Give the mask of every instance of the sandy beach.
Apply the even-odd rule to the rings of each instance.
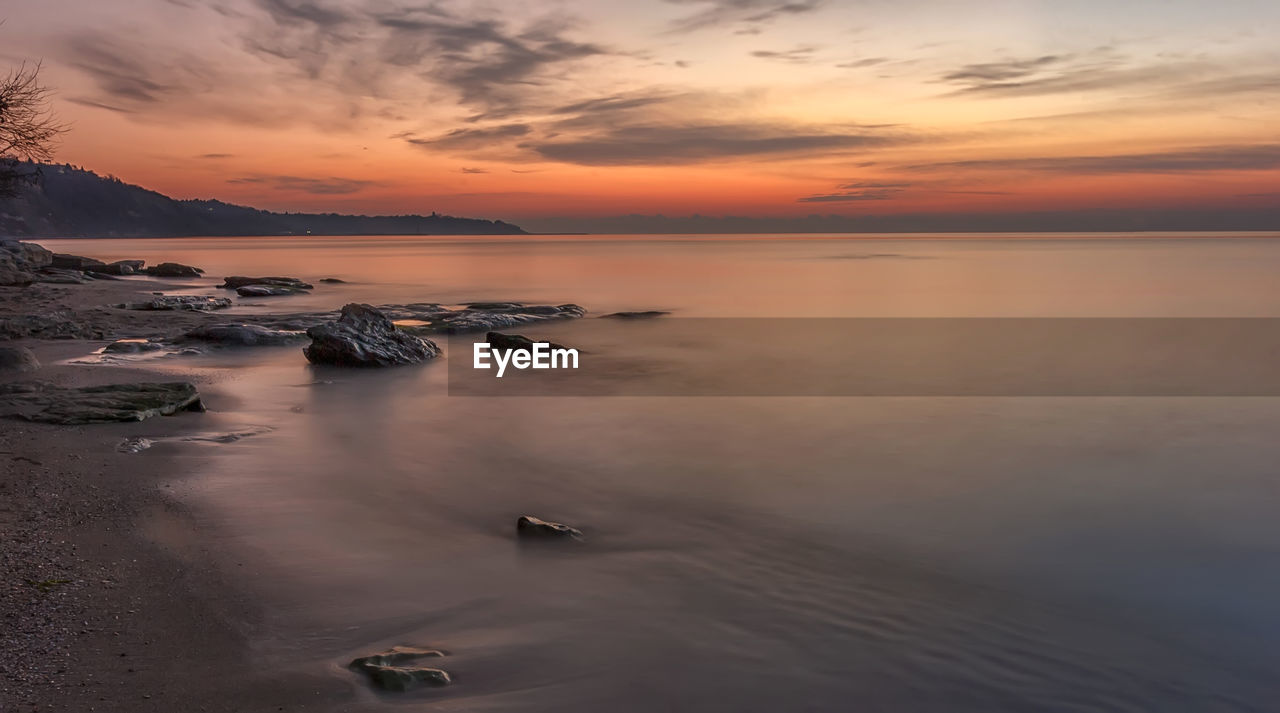
[[[137,435],[175,437],[217,428],[218,411],[234,406],[211,384],[199,383],[201,395],[211,410],[140,422],[68,426],[5,420],[0,434],[0,562],[5,575],[0,588],[0,710],[149,711],[252,711],[299,710],[300,702],[341,695],[346,687],[323,672],[291,678],[257,671],[245,638],[259,612],[256,604],[226,582],[238,575],[209,548],[213,539],[170,493],[216,452],[169,441],[140,454],[117,451],[120,441]],[[105,308],[106,304],[143,299],[153,291],[176,288],[179,283],[121,282],[0,288],[0,319],[29,314],[61,313],[91,321],[110,333],[150,334],[173,333],[210,316],[192,312],[130,312]],[[36,379],[66,386],[173,380],[173,374],[117,365],[64,363],[93,353],[111,340],[24,340],[5,343],[30,348],[43,366],[34,373],[0,375],[0,382]]]

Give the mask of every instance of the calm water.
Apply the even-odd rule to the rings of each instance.
[[[375,373],[312,370],[295,347],[225,353],[173,365],[204,370],[213,383],[211,428],[274,427],[271,433],[216,447],[219,457],[186,491],[272,612],[255,645],[272,666],[350,677],[340,666],[352,656],[397,643],[442,647],[456,686],[393,699],[403,710],[582,711],[1270,711],[1280,699],[1280,438],[1280,399],[1152,398],[449,397],[444,363]],[[55,249],[107,258],[167,259],[203,266],[209,275],[270,274],[350,280],[305,297],[241,302],[236,311],[332,308],[347,302],[506,300],[582,304],[597,314],[620,309],[664,309],[687,317],[1280,316],[1280,239],[972,239],[368,238],[42,241]],[[570,523],[588,532],[577,548],[520,548],[513,540],[513,520],[523,512]],[[538,329],[538,335],[570,342],[577,322]],[[361,700],[378,702],[351,678]]]

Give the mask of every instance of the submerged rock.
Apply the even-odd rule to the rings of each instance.
[[[157,311],[168,311],[172,310],[187,311],[211,311],[232,306],[231,298],[221,297],[178,295],[162,295],[145,302],[139,302],[116,304],[115,307],[128,310]]]
[[[442,352],[435,343],[400,331],[383,313],[370,305],[353,303],[343,306],[339,319],[307,329],[307,335],[314,341],[303,352],[311,363],[343,366],[380,367],[420,363],[436,357]]]
[[[25,347],[14,347],[0,346],[0,372],[27,372],[39,369],[41,365],[32,351]]]
[[[346,281],[338,278],[326,277],[328,278],[321,278],[319,281],[323,283],[336,284],[347,284]]]
[[[602,316],[602,318],[624,319],[650,319],[670,314],[669,312],[656,310],[650,310],[646,311],[624,311],[607,314]]]
[[[522,538],[547,539],[571,539],[578,540],[582,539],[582,532],[565,524],[547,521],[531,516],[524,515],[517,520],[517,535]]]
[[[155,445],[153,440],[143,437],[129,437],[121,440],[116,446],[115,451],[122,453],[135,454],[148,449]]]
[[[475,303],[462,310],[440,312],[430,315],[431,331],[452,334],[500,329],[541,321],[579,318],[585,315],[585,309],[575,304],[553,305],[523,305],[516,303]]]
[[[487,332],[486,337],[486,342],[491,345],[492,349],[505,351],[515,349],[533,350],[535,344],[540,342],[519,334],[509,335],[497,332]],[[556,343],[546,342],[551,349],[567,349],[567,347]]]
[[[256,285],[267,285],[300,289],[312,289],[313,286],[296,278],[290,277],[259,277],[232,276],[224,278],[224,282],[220,287],[227,289],[237,289],[245,286]]]
[[[198,277],[202,275],[204,271],[202,269],[178,263],[168,262],[146,268],[142,271],[149,275],[160,277]]]
[[[305,289],[288,286],[260,284],[254,284],[236,288],[237,294],[243,297],[287,296],[305,293]]]
[[[349,664],[349,668],[365,673],[373,684],[385,690],[402,692],[421,686],[445,686],[453,681],[446,671],[438,668],[412,665],[421,659],[443,657],[445,653],[435,650],[398,646],[384,652],[357,658]]]
[[[76,388],[65,388],[42,382],[24,382],[0,385],[0,416],[15,417],[38,422],[68,425],[143,420],[154,416],[169,415],[182,411],[205,411],[204,406],[194,385],[188,382],[119,384]]]
[[[107,345],[103,349],[103,353],[116,354],[135,354],[162,350],[164,345],[144,339],[122,339]]]
[[[186,333],[185,338],[229,346],[275,346],[291,344],[304,340],[307,336],[305,332],[272,329],[258,325],[225,323],[201,326]]]

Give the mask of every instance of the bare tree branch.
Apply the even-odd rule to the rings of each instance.
[[[57,137],[67,129],[56,119],[50,107],[51,90],[39,82],[40,63],[29,64],[25,62],[0,79],[0,195],[13,196],[21,182],[34,180],[38,174],[23,168],[21,162],[42,163],[51,160]]]

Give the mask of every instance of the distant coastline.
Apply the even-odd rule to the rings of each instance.
[[[291,236],[322,235],[526,235],[522,227],[502,221],[449,216],[440,214],[379,216],[273,212],[211,200],[180,200],[107,176],[66,164],[39,165],[40,179],[0,205],[0,236],[19,238],[121,238]]]

